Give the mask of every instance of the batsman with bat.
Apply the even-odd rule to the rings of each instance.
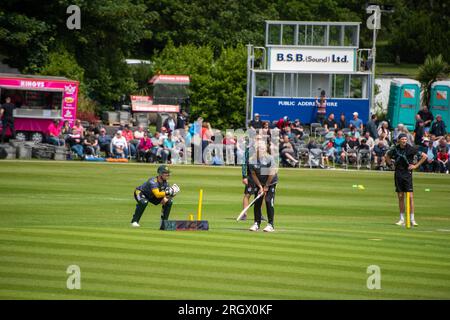
[[[264,194],[256,200],[254,206],[254,216],[255,224],[248,230],[253,231],[257,231],[260,229],[262,214],[262,205],[264,200],[266,202],[268,225],[262,230],[266,232],[271,232],[275,231],[274,226],[274,202],[276,189],[276,185],[278,181],[277,168],[274,157],[267,152],[267,146],[265,142],[260,140],[256,144],[254,154],[250,156],[249,169],[253,180],[257,188],[255,192],[255,197],[261,194]]]
[[[137,202],[135,212],[130,223],[132,227],[140,227],[139,222],[149,202],[155,205],[162,204],[161,221],[161,230],[163,226],[163,221],[168,219],[172,205],[172,199],[181,189],[175,184],[169,187],[168,181],[170,174],[169,166],[162,165],[157,168],[157,176],[150,179],[135,189],[134,193],[134,197]]]

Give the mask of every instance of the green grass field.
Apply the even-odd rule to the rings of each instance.
[[[203,217],[210,222],[210,231],[158,231],[160,207],[149,206],[141,221],[142,228],[132,229],[129,224],[134,208],[133,189],[156,171],[156,166],[145,164],[118,164],[73,162],[1,161],[0,169],[0,299],[7,299],[239,299],[450,299],[450,179],[449,175],[415,174],[416,219],[421,226],[410,230],[394,225],[398,218],[396,196],[393,189],[393,172],[385,172],[294,169],[281,169],[276,199],[276,233],[248,232],[252,221],[236,222],[235,218],[241,209],[243,187],[240,180],[240,169],[228,167],[174,166],[171,181],[181,187],[171,214],[171,219],[187,219],[188,215],[196,212],[199,188],[204,190]],[[70,290],[65,286],[69,276],[66,272],[69,265],[78,265],[81,270],[81,290]],[[368,290],[369,265],[379,265],[381,273],[381,289]],[[364,185],[365,189],[352,188],[353,184]]]

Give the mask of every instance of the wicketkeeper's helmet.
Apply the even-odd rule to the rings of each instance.
[[[168,166],[166,165],[160,165],[157,170],[158,175],[163,175],[161,174],[166,173],[170,174],[170,170]]]

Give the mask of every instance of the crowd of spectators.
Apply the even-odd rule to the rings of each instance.
[[[296,167],[303,163],[310,166],[325,168],[337,165],[348,165],[364,163],[367,167],[382,170],[391,169],[386,166],[385,155],[389,148],[397,142],[397,138],[400,133],[407,134],[408,142],[419,150],[427,154],[428,159],[419,169],[425,172],[449,172],[450,138],[441,116],[434,117],[425,106],[416,116],[415,130],[410,130],[400,123],[392,129],[387,121],[379,121],[376,115],[372,115],[369,121],[364,125],[357,112],[353,112],[353,118],[347,121],[344,115],[340,115],[337,121],[333,113],[328,114],[321,124],[304,126],[298,118],[292,121],[286,116],[274,122],[261,121],[259,114],[255,114],[253,120],[249,122],[249,129],[253,130],[266,139],[271,149],[274,139],[278,140],[278,155],[282,165]],[[62,125],[56,121],[49,126],[48,131],[47,142],[59,146],[65,146],[74,157],[81,159],[96,157],[135,159],[140,162],[176,163],[187,152],[194,160],[194,147],[198,146],[202,152],[211,144],[218,144],[217,138],[219,131],[213,130],[208,122],[200,118],[190,124],[184,114],[176,118],[168,117],[159,130],[153,133],[143,126],[132,128],[127,125],[120,126],[109,135],[105,126],[92,124],[84,128],[80,120],[76,120],[72,128],[66,120]],[[227,131],[221,141],[224,153],[223,159],[230,163],[229,158],[231,153],[235,165],[240,155],[245,153],[239,142],[241,138]],[[214,164],[222,164],[213,151]],[[206,163],[201,153],[201,162]]]

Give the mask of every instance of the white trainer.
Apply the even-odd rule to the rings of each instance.
[[[269,224],[262,230],[265,232],[273,232],[275,231],[272,225],[270,224]]]
[[[400,220],[396,223],[395,224],[399,226],[404,226],[405,224],[404,220]]]
[[[134,222],[130,225],[133,227],[140,227],[140,225],[136,222]]]
[[[258,231],[259,229],[258,223],[255,222],[252,226],[252,227],[249,228],[249,231]]]
[[[411,220],[411,225],[415,227],[419,225],[413,220],[412,222]]]

